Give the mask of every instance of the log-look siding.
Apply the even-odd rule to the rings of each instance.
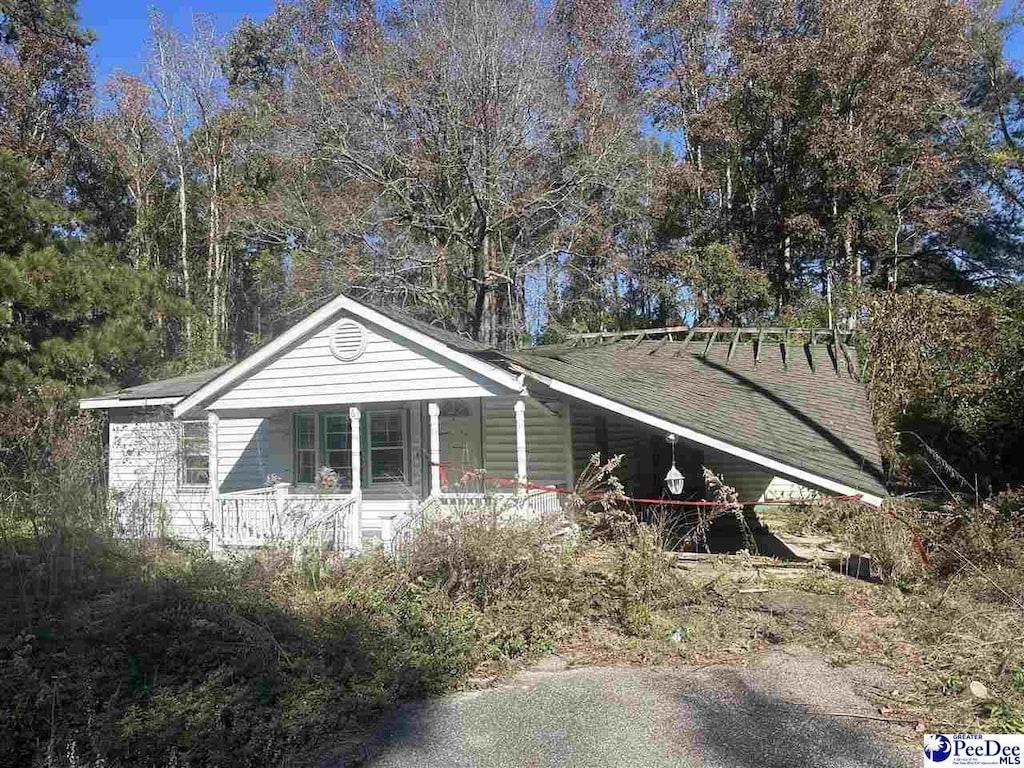
[[[664,489],[664,472],[668,465],[670,450],[664,440],[665,435],[637,422],[582,405],[572,407],[573,454],[577,474],[583,470],[593,453],[600,452],[603,459],[622,454],[623,459],[616,473],[626,486],[628,492],[638,495],[660,497]],[[720,476],[726,484],[735,487],[744,501],[791,498],[796,499],[807,498],[813,491],[758,465],[713,449],[680,440],[676,449],[676,463],[687,477],[687,494],[699,487],[701,467],[706,467]],[[660,460],[656,460],[655,453],[660,454]]]
[[[317,406],[416,400],[420,401],[470,397],[487,397],[498,393],[497,385],[469,371],[458,370],[458,366],[408,342],[399,342],[390,332],[359,320],[368,333],[365,351],[355,360],[345,362],[335,357],[330,348],[331,332],[342,318],[335,318],[316,333],[224,393],[212,406],[213,410],[291,406]]]
[[[565,486],[569,469],[566,447],[569,437],[566,424],[559,415],[561,403],[546,403],[551,412],[532,400],[526,400],[525,431],[527,451],[527,479],[532,483]],[[509,478],[516,477],[515,396],[503,396],[484,400],[484,425],[485,461],[488,474]]]

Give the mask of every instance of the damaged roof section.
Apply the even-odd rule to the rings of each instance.
[[[886,494],[880,454],[873,428],[866,391],[857,378],[856,350],[846,345],[786,343],[762,339],[741,340],[731,328],[696,341],[685,333],[670,340],[667,334],[652,340],[638,334],[523,350],[509,355],[522,369],[553,379],[781,463],[880,497]]]

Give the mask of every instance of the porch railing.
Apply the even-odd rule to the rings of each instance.
[[[392,551],[399,555],[406,553],[410,543],[420,527],[427,521],[446,517],[466,505],[488,501],[496,505],[495,510],[499,516],[506,512],[531,515],[561,514],[564,510],[564,495],[555,491],[531,491],[522,497],[507,493],[492,494],[482,493],[444,493],[426,498],[413,513],[404,518],[394,532],[391,545]]]
[[[300,543],[321,548],[352,549],[356,542],[348,541],[351,537],[348,516],[353,513],[357,497],[350,495],[318,494],[291,494],[274,487],[269,487],[220,494],[213,519],[214,539],[218,544],[230,546],[256,546],[274,543]]]

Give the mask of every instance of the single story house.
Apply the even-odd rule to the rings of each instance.
[[[491,493],[509,493],[532,509],[555,509],[593,453],[625,456],[619,472],[630,496],[667,498],[666,472],[676,464],[686,478],[679,498],[699,498],[703,492],[702,465],[711,468],[747,500],[790,498],[811,493],[854,495],[875,506],[885,496],[880,457],[864,389],[857,378],[855,352],[833,331],[810,331],[807,343],[790,345],[788,332],[753,329],[661,329],[629,333],[583,334],[564,344],[501,352],[429,324],[403,310],[375,307],[342,294],[237,364],[125,389],[80,401],[83,409],[104,409],[108,416],[108,480],[116,515],[125,532],[145,535],[159,525],[165,533],[209,541],[211,546],[256,544],[271,537],[325,529],[339,546],[354,549],[380,539],[387,542],[427,504]]]

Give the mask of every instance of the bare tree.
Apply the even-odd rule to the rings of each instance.
[[[146,71],[152,90],[155,112],[163,124],[165,139],[170,146],[177,178],[180,240],[179,266],[183,297],[190,303],[193,299],[192,282],[189,265],[189,237],[188,194],[189,178],[188,135],[195,122],[190,109],[187,87],[184,75],[186,67],[186,53],[179,35],[167,22],[160,13],[154,10],[150,15],[150,29],[149,54],[146,64]],[[185,323],[186,344],[190,351],[193,343],[193,330],[191,316],[186,316]]]
[[[396,226],[411,232],[414,242],[404,252],[420,262],[404,287],[455,325],[492,344],[511,344],[522,327],[522,273],[553,253],[549,237],[588,169],[563,161],[565,147],[574,142],[572,113],[566,107],[557,41],[540,8],[528,2],[495,3],[478,0],[440,0],[403,7],[384,27],[359,15],[347,21],[346,36],[309,48],[322,53],[300,57],[301,102],[292,107],[317,116],[312,128],[330,173],[372,191],[371,203],[378,227]]]
[[[103,156],[124,175],[134,212],[134,220],[129,243],[131,261],[136,268],[143,269],[159,265],[159,253],[154,231],[158,204],[158,185],[162,183],[163,161],[163,145],[159,129],[149,109],[150,92],[145,83],[136,76],[117,71],[106,84],[105,91],[113,107],[97,121],[96,130]]]
[[[224,205],[222,189],[226,155],[230,152],[228,128],[222,114],[227,106],[226,84],[220,61],[221,46],[211,17],[193,14],[191,37],[182,43],[185,54],[181,75],[190,103],[189,109],[195,116],[195,126],[191,137],[200,172],[204,178],[207,197],[207,254],[205,268],[205,282],[210,321],[208,340],[209,352],[215,355],[219,352],[221,339],[226,329],[229,265],[227,259],[230,252],[223,244],[223,223]]]

